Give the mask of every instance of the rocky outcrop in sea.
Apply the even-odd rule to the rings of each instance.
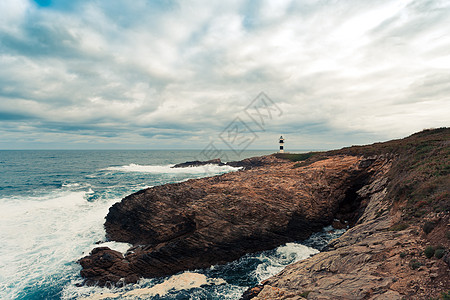
[[[258,157],[261,167],[225,174],[218,176],[159,186],[140,191],[125,198],[111,207],[106,219],[105,227],[108,239],[133,244],[124,257],[119,253],[106,248],[95,248],[91,255],[81,260],[82,272],[88,283],[106,284],[119,282],[122,277],[127,282],[134,282],[140,277],[155,277],[175,274],[180,271],[202,268],[235,260],[244,254],[273,248],[287,242],[305,239],[315,232],[332,223],[336,218],[351,223],[363,212],[364,198],[354,193],[362,187],[381,178],[389,167],[389,159],[385,157],[364,158],[352,156],[338,156],[323,160],[304,168],[293,168],[294,163],[272,156]]]

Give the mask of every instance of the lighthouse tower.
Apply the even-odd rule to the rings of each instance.
[[[284,153],[284,138],[281,136],[280,135],[279,141],[280,147],[279,149],[279,153]]]

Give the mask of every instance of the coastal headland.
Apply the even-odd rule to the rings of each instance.
[[[242,299],[426,299],[448,293],[450,284],[450,227],[449,223],[450,195],[450,128],[421,131],[404,139],[363,146],[355,146],[331,151],[300,154],[276,154],[248,159],[232,164],[243,168],[238,171],[216,176],[149,188],[130,195],[111,207],[104,224],[108,240],[133,244],[125,255],[105,247],[96,248],[80,261],[85,284],[105,286],[137,282],[142,277],[155,277],[175,274],[181,271],[198,269],[235,260],[245,254],[273,248],[288,242],[302,240],[327,225],[350,228],[345,234],[331,243],[326,250],[310,258],[291,265],[278,274],[246,292]]]

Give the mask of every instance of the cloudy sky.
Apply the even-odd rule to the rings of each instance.
[[[239,121],[253,137],[248,147],[255,149],[277,148],[276,139],[283,133],[287,149],[328,149],[354,144],[361,144],[403,137],[424,128],[450,126],[450,2],[437,0],[367,1],[307,0],[239,1],[95,0],[0,0],[0,149],[201,149],[211,142],[219,148],[226,148],[225,140],[231,136],[226,131]],[[262,91],[266,94],[266,111],[253,119],[247,112],[252,102]],[[256,124],[259,117],[265,124]]]

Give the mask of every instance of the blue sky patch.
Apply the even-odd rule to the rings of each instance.
[[[46,7],[51,6],[52,2],[52,0],[34,0],[38,5],[42,7]]]

